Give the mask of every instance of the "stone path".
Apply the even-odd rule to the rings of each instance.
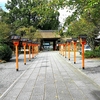
[[[41,52],[43,53],[39,53],[39,55],[33,60],[29,66],[18,78],[10,87],[5,94],[2,94],[0,98],[1,98],[0,100],[100,100],[100,86],[99,86],[93,81],[85,75],[83,74],[73,66],[67,62],[65,58],[61,58],[63,57],[57,52]]]

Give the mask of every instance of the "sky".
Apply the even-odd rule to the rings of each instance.
[[[60,9],[59,11],[60,13],[59,20],[62,26],[64,22],[67,16],[68,18],[68,16],[72,14],[70,12],[66,12],[66,8],[62,9],[64,10]],[[5,11],[7,11],[5,7],[5,3],[7,3],[7,0],[0,0],[0,7]]]
[[[7,4],[7,0],[0,0],[0,7],[4,10],[6,11],[5,4],[6,2]]]
[[[69,12],[66,11],[68,11],[68,7],[67,10],[65,7],[64,9],[60,9],[59,11],[60,13],[59,20],[63,26],[63,23],[64,25],[65,20],[68,16],[72,14],[72,13],[69,9]]]

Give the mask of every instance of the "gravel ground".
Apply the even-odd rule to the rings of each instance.
[[[30,60],[29,62],[27,58],[27,61],[26,65],[24,65],[24,61],[23,60],[24,56],[23,55],[19,55],[19,70],[17,73],[15,68],[16,64],[15,66],[16,63],[15,62],[15,57],[14,57],[9,61],[11,62],[1,63],[0,64],[0,95],[2,95],[2,93],[6,91],[10,86],[23,72],[30,66],[32,61],[35,60],[33,58],[31,62]],[[28,54],[27,57],[28,58]]]
[[[74,64],[74,58],[73,60],[74,54],[72,51],[70,54],[70,61],[66,58],[62,57],[65,59],[66,59],[67,63],[68,62],[73,66],[79,70],[88,77],[92,79],[90,80],[92,80],[97,84],[100,86],[100,58],[93,58],[85,59],[85,67],[84,65],[85,69],[83,71],[82,66],[82,59],[80,58],[82,58],[80,54],[79,53],[78,51],[76,54],[76,64]]]

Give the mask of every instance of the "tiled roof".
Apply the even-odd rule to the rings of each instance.
[[[60,35],[57,34],[56,31],[52,30],[39,30],[40,34],[41,34],[42,38],[60,38]]]

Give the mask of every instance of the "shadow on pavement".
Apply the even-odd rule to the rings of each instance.
[[[95,99],[96,100],[100,100],[100,91],[94,90],[96,91],[94,91],[91,93]]]
[[[84,68],[86,69],[83,71],[94,74],[95,73],[100,73],[100,64],[99,66],[91,67]]]

